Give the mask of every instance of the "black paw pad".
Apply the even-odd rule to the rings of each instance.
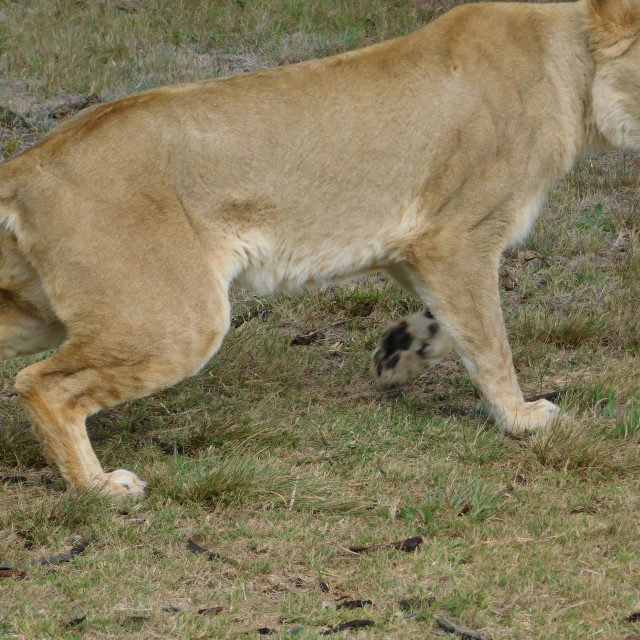
[[[398,363],[401,357],[401,353],[409,350],[414,340],[414,336],[409,332],[407,321],[402,321],[395,326],[384,333],[381,339],[379,348],[375,350],[372,356],[372,363],[378,378],[382,375],[383,371],[393,369]]]
[[[381,348],[385,351],[385,356],[389,356],[392,352],[407,350],[410,346],[413,340],[413,338],[407,329],[407,323],[403,321],[401,323],[384,333],[381,340]]]

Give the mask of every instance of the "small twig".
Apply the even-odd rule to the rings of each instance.
[[[360,555],[358,552],[353,552],[350,548],[344,547],[340,545],[336,545],[336,548],[346,553],[347,554],[355,556]]]
[[[209,614],[218,614],[224,611],[224,607],[222,606],[213,606],[215,607],[210,607],[204,608],[197,610],[198,615]]]
[[[0,578],[15,578],[24,579],[26,576],[26,572],[16,568],[8,566],[0,566]]]
[[[54,556],[43,557],[33,560],[28,564],[31,566],[55,564],[70,561],[73,557],[82,553],[90,545],[95,542],[95,539],[89,539],[71,548],[68,553],[53,555]]]
[[[585,600],[568,606],[556,612],[555,615],[556,617],[568,610],[578,607],[583,606],[588,603],[592,601],[590,600]]]
[[[451,621],[441,616],[435,616],[435,619],[438,625],[448,631],[459,635],[464,638],[467,638],[471,640],[488,640],[488,638],[474,631],[463,628]]]
[[[294,486],[292,492],[291,499],[289,505],[289,510],[293,509],[296,497],[299,480],[299,474],[296,478]]]

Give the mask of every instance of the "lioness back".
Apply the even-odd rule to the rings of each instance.
[[[540,64],[546,46],[556,43],[560,12],[569,19],[573,8],[483,3],[457,8],[415,33],[353,52],[276,69],[201,83],[149,90],[99,107],[90,113],[60,127],[28,153],[55,160],[55,166],[79,173],[79,183],[94,169],[111,193],[134,180],[137,191],[158,194],[167,189],[176,195],[218,269],[221,261],[232,279],[244,274],[245,284],[261,290],[312,284],[405,259],[407,242],[427,227],[437,225],[443,202],[469,184],[469,198],[474,200],[487,161],[501,164],[491,186],[501,198],[501,177],[508,187],[523,176],[525,158],[539,157],[538,164],[548,167],[520,198],[537,202],[537,194],[569,165],[576,150],[563,148],[562,136],[539,137],[542,123],[556,117],[553,107],[561,98],[562,82]],[[220,242],[237,244],[235,259],[217,256]],[[562,122],[562,129],[580,127],[580,113],[573,122]],[[478,213],[465,206],[469,226]],[[129,218],[141,214],[123,207],[120,214]],[[500,122],[509,129],[495,135]]]

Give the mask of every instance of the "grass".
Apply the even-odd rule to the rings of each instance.
[[[0,3],[4,26],[0,34],[0,47],[6,72],[23,80],[29,89],[45,97],[62,91],[95,92],[108,97],[161,84],[189,81],[246,67],[259,68],[330,54],[370,43],[412,30],[418,24],[424,23],[442,11],[442,5],[417,2],[391,3],[367,0],[356,0],[352,2],[284,0],[280,2],[224,0],[215,4],[185,0],[173,2],[137,0],[108,0],[67,2],[27,0],[18,4],[8,1]]]
[[[151,484],[148,496],[137,504],[116,505],[89,493],[69,492],[42,456],[11,383],[18,370],[43,355],[4,362],[0,371],[0,564],[26,568],[26,579],[0,578],[0,638],[247,638],[267,626],[284,638],[316,638],[322,630],[355,618],[369,618],[375,626],[342,634],[362,638],[424,638],[436,631],[435,613],[496,639],[617,639],[640,632],[629,616],[639,610],[637,522],[640,494],[640,333],[636,311],[640,282],[638,181],[640,157],[613,152],[584,160],[552,191],[536,227],[524,246],[507,254],[502,264],[503,306],[519,377],[526,396],[559,390],[565,418],[548,433],[531,439],[507,439],[485,420],[463,365],[451,356],[396,393],[377,393],[368,374],[368,356],[386,323],[421,308],[419,303],[378,275],[311,293],[260,298],[234,290],[233,327],[219,355],[197,376],[157,395],[101,412],[89,421],[90,436],[106,468],[130,467]],[[166,2],[162,0],[44,1],[0,2],[0,104],[23,117],[0,126],[2,153],[7,158],[36,141],[53,123],[47,105],[96,92],[104,99],[149,86],[286,63],[359,46],[411,30],[442,12],[447,3],[412,1]],[[387,543],[418,535],[425,540],[413,554],[387,549],[354,556],[347,548]],[[67,551],[81,540],[94,542],[68,563],[31,567],[32,560]],[[343,598],[371,600],[373,604],[355,612],[337,608]],[[222,558],[189,552],[189,538]],[[412,600],[411,616],[399,603]],[[210,607],[223,607],[222,612],[197,613]]]

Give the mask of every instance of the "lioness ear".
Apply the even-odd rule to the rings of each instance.
[[[588,0],[589,24],[588,29],[590,45],[595,56],[600,59],[615,58],[626,52],[640,32],[640,0]]]

